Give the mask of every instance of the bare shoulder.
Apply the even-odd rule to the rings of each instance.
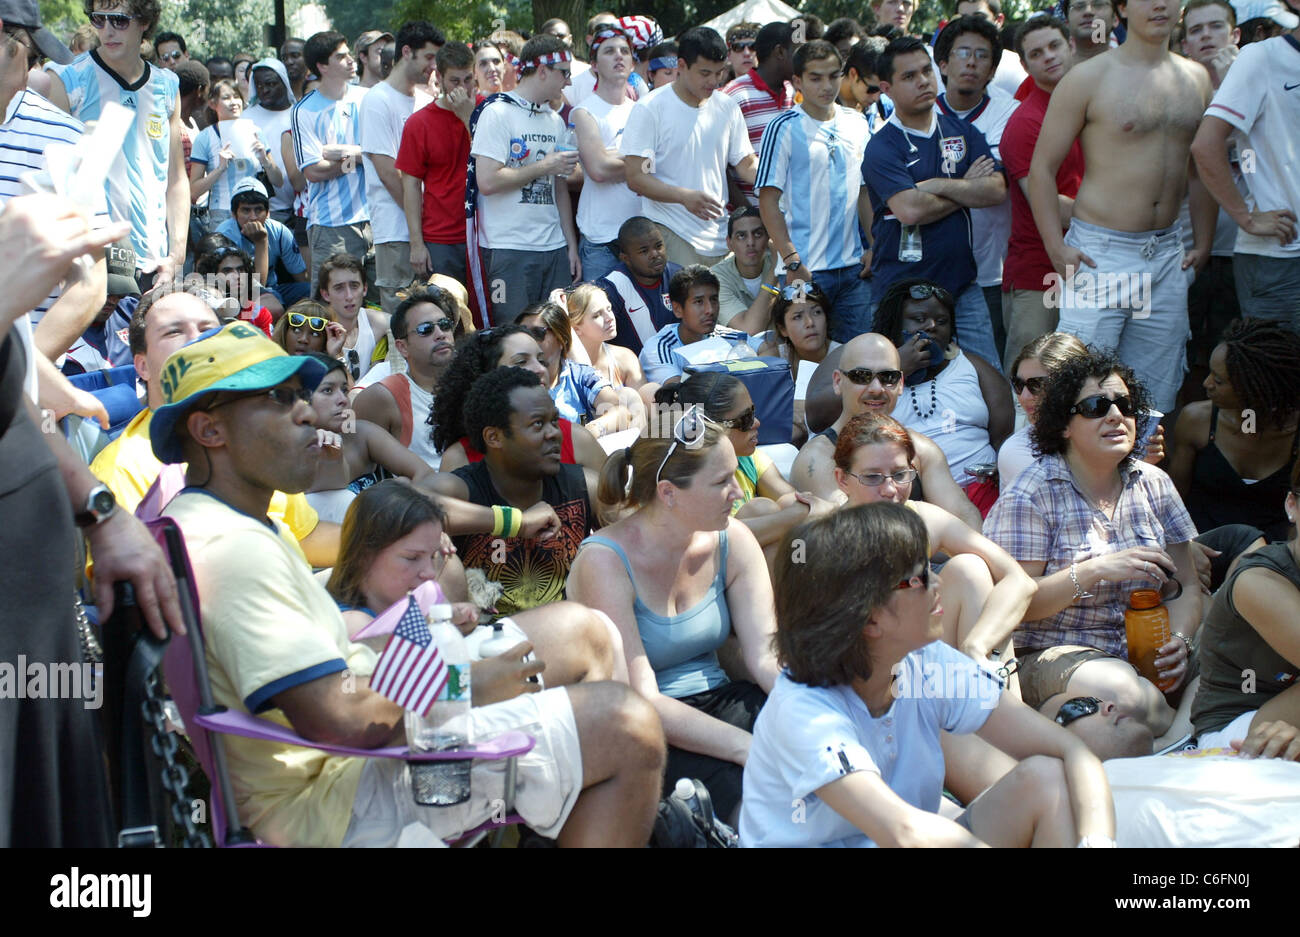
[[[1196,401],[1186,405],[1179,414],[1175,426],[1174,433],[1179,440],[1184,440],[1199,448],[1207,446],[1212,405],[1209,401]]]

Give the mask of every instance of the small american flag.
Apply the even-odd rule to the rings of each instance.
[[[448,679],[448,669],[416,600],[410,596],[407,608],[386,645],[371,678],[371,688],[403,708],[421,715],[426,715]]]

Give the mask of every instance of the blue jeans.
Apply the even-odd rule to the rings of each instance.
[[[859,265],[852,265],[844,268],[813,271],[813,282],[827,295],[831,305],[831,337],[835,342],[845,343],[860,334],[871,331],[874,309],[871,292],[871,281],[858,279]]]
[[[606,244],[598,244],[589,240],[584,236],[580,236],[579,249],[579,256],[582,266],[582,282],[593,282],[606,276],[618,265],[619,261],[615,253],[617,241]]]
[[[959,348],[968,353],[977,354],[992,365],[997,372],[1003,373],[1002,364],[996,353],[988,307],[985,301],[982,288],[973,282],[965,287],[957,297],[954,317]],[[870,306],[870,313],[873,320],[878,302],[873,300]]]

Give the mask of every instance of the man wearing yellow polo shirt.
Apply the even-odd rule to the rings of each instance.
[[[199,295],[177,291],[153,299],[143,298],[130,324],[129,341],[137,373],[148,388],[147,408],[136,416],[119,437],[97,455],[90,468],[113,492],[119,505],[133,512],[160,474],[162,464],[151,451],[149,435],[153,412],[163,402],[158,377],[168,357],[202,333],[220,326],[219,318]],[[335,564],[339,543],[339,525],[321,521],[303,494],[274,493],[268,513],[291,530],[313,567],[327,567]]]

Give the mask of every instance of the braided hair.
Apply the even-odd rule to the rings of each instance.
[[[1224,346],[1227,377],[1245,409],[1252,409],[1275,428],[1282,429],[1300,409],[1300,336],[1276,322],[1258,318],[1234,319],[1225,330],[1220,343]]]
[[[438,452],[444,452],[468,433],[464,422],[464,408],[470,389],[479,376],[498,367],[504,340],[511,335],[521,333],[530,335],[540,343],[542,329],[517,325],[506,325],[466,335],[459,343],[454,356],[436,388],[431,412],[433,444]]]
[[[874,317],[873,331],[886,337],[898,348],[902,345],[904,306],[910,298],[910,289],[914,286],[936,286],[933,281],[923,278],[909,278],[897,281],[888,288],[878,304]],[[958,341],[955,307],[955,300],[950,303],[936,295],[936,299],[946,308],[950,316],[952,341]]]

